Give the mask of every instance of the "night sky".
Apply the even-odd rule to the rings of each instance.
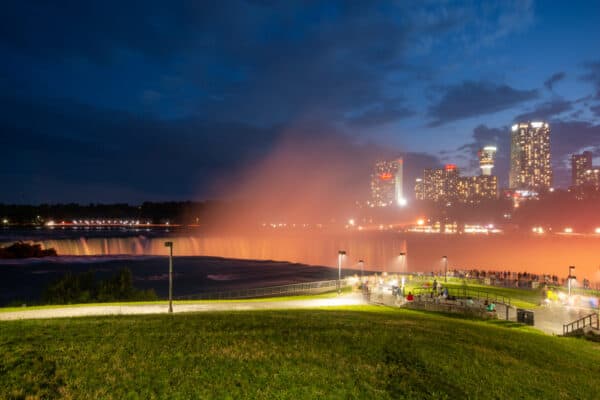
[[[496,171],[502,185],[507,185],[510,125],[516,120],[549,120],[552,130],[552,151],[556,187],[569,186],[569,154],[587,149],[595,153],[595,163],[600,165],[600,1],[396,2],[344,1],[311,2],[281,1],[154,2],[14,1],[3,2],[0,30],[0,150],[0,202],[17,203],[65,202],[131,202],[194,199],[199,200],[220,196],[216,189],[270,155],[286,135],[300,136],[303,143],[340,143],[339,148],[360,159],[361,149],[372,158],[376,152],[407,157],[407,176],[413,178],[424,167],[454,161],[467,173],[476,173],[476,150],[485,144],[496,144],[500,149]],[[366,188],[369,182],[356,182]]]

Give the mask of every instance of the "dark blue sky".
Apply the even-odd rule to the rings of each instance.
[[[0,202],[32,203],[66,201],[100,202],[206,198],[212,196],[241,170],[247,170],[271,155],[285,135],[301,136],[302,143],[315,143],[301,151],[318,151],[322,139],[340,143],[339,150],[361,160],[353,165],[365,171],[376,156],[406,155],[409,180],[424,167],[452,161],[473,174],[477,148],[488,143],[499,145],[498,174],[504,184],[508,176],[509,126],[516,120],[547,119],[551,124],[556,187],[569,185],[568,154],[590,148],[600,165],[600,5],[599,1],[399,2],[336,1],[314,2],[251,0],[208,2],[79,2],[5,1],[0,36],[1,137],[0,179],[2,183]],[[358,179],[356,185],[366,189],[369,183]]]

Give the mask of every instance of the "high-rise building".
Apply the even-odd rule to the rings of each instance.
[[[578,186],[583,185],[586,179],[586,172],[593,169],[592,164],[592,153],[589,151],[585,151],[581,154],[573,154],[571,159],[572,169],[572,186]]]
[[[423,173],[423,178],[417,180],[415,188],[416,198],[420,200],[442,201],[451,202],[457,199],[458,193],[457,194],[459,176],[457,167],[453,164],[448,164],[443,168],[429,169],[425,169]]]
[[[420,201],[425,199],[424,186],[423,179],[421,178],[416,178],[414,192],[415,190],[415,198]]]
[[[403,193],[403,161],[401,158],[393,161],[380,161],[376,163],[371,179],[371,201],[368,203],[373,207],[386,207],[395,204],[403,207],[406,203]]]
[[[486,200],[492,200],[497,199],[498,192],[497,187],[497,177],[492,175],[481,175],[475,176],[460,177],[458,183],[458,201],[463,203],[476,204]]]
[[[497,150],[496,146],[486,146],[478,152],[479,160],[480,161],[481,175],[490,176],[492,170],[494,166],[494,161]]]
[[[583,175],[581,186],[591,187],[597,190],[600,189],[600,168],[595,168],[591,169],[587,169]]]
[[[509,180],[509,185],[512,190],[525,190],[539,192],[543,192],[549,190],[552,184],[552,171],[550,153],[550,128],[547,122],[528,122],[526,123],[518,123],[512,126],[511,139],[511,164]]]

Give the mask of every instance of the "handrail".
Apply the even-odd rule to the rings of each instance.
[[[599,318],[597,313],[592,313],[579,319],[563,325],[563,335],[574,332],[577,330],[582,329],[586,326],[590,326],[596,329],[600,329],[600,323]],[[589,318],[589,324],[586,325],[586,322]],[[595,327],[594,324],[594,318],[595,320]]]
[[[462,288],[448,288],[448,295],[452,296],[465,298],[466,297],[473,297],[479,299],[484,299],[498,304],[511,305],[511,298],[500,295],[493,293],[476,289]],[[428,288],[415,288],[415,294],[430,293],[432,289]]]
[[[299,294],[313,291],[316,289],[333,289],[337,288],[338,280],[331,280],[327,281],[317,281],[294,284],[273,286],[254,288],[241,289],[225,291],[206,291],[201,293],[176,297],[175,299],[180,300],[207,299],[228,299],[257,298],[271,296],[278,296],[290,294]],[[347,281],[343,278],[340,285],[347,286]]]

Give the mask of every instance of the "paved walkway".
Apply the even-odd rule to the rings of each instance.
[[[563,325],[574,321],[595,311],[587,308],[570,307],[559,305],[552,305],[538,308],[534,310],[534,327],[541,330],[546,333],[550,334],[559,335],[563,335]]]
[[[280,309],[296,309],[356,305],[365,304],[362,295],[354,293],[331,298],[298,300],[270,301],[209,302],[197,304],[174,304],[173,309],[174,313],[212,311],[226,311]],[[111,315],[127,315],[160,314],[168,312],[168,303],[163,304],[133,305],[111,306],[86,306],[51,308],[6,312],[0,312],[0,321],[28,319],[40,319]]]
[[[361,293],[352,293],[337,297],[318,299],[290,300],[280,301],[244,301],[210,302],[195,304],[174,304],[174,313],[216,311],[225,311],[295,309],[342,306],[366,304]],[[29,310],[25,309],[11,312],[0,312],[0,321],[31,319],[65,318],[76,317],[112,315],[129,315],[160,314],[168,312],[168,303],[162,304],[109,306],[85,306],[50,308]],[[538,307],[534,312],[534,327],[548,334],[558,335],[562,334],[563,325],[589,314],[593,310],[559,306]],[[387,296],[377,299],[372,297],[372,302],[395,306],[399,305],[392,296]],[[516,311],[513,307],[510,315],[512,321],[516,320]],[[498,314],[499,319],[504,319],[505,315]]]

